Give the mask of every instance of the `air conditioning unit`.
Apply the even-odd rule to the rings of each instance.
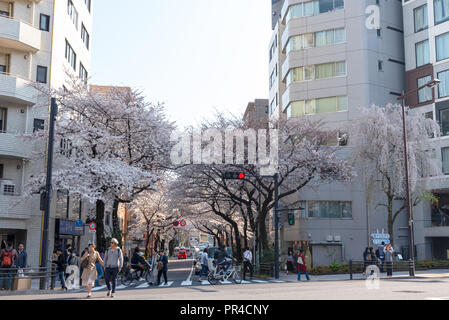
[[[333,236],[332,235],[328,235],[326,239],[327,242],[333,242]]]
[[[13,181],[9,180],[2,180],[0,183],[0,194],[7,196],[14,196],[15,194],[15,185]]]
[[[335,237],[334,235],[334,241],[337,242],[341,242],[341,236],[340,235],[336,235]]]

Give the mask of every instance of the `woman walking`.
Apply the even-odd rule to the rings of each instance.
[[[387,244],[385,248],[385,260],[387,271],[387,277],[392,277],[393,269],[393,253],[394,251],[391,245],[392,244]]]
[[[292,272],[293,272],[294,268],[293,256],[293,252],[290,250],[289,249],[286,259],[286,273],[288,276],[289,271]]]
[[[100,262],[100,264],[104,266],[104,263],[99,254],[95,249],[95,244],[90,243],[88,247],[88,251],[81,259],[81,264],[87,259],[87,264],[84,268],[82,276],[82,285],[85,286],[88,292],[87,298],[91,298],[91,291],[96,279],[97,279],[97,275],[96,262]]]

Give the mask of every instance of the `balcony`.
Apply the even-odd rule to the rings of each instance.
[[[20,104],[27,105],[32,105],[36,104],[37,100],[37,91],[33,88],[28,85],[30,81],[19,77],[14,75],[0,73],[0,100],[2,101]]]
[[[28,158],[30,150],[32,149],[30,145],[22,139],[15,134],[7,133],[0,133],[0,156],[12,158],[17,159],[24,159]]]
[[[14,196],[3,195],[3,193],[0,193],[0,218],[19,219],[29,219],[31,216],[32,208],[31,204],[31,200],[27,200],[25,201],[20,199],[20,197],[16,195]]]
[[[10,17],[0,16],[0,46],[21,51],[34,53],[40,50],[41,46],[41,31],[33,26],[25,22]]]

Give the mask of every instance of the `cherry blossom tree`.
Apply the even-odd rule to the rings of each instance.
[[[388,231],[393,242],[394,239],[394,223],[401,212],[406,208],[405,195],[405,174],[402,106],[389,104],[385,107],[372,106],[363,110],[360,117],[351,123],[348,129],[351,148],[351,157],[355,164],[364,174],[365,181],[371,186],[368,190],[372,193],[376,191],[375,181],[379,181],[379,187],[384,196],[379,200],[371,194],[370,199],[377,199],[376,207],[381,206],[386,208],[388,224]],[[408,159],[410,188],[412,206],[416,206],[422,199],[432,199],[431,194],[426,191],[426,177],[438,174],[441,169],[438,162],[432,153],[435,148],[432,144],[432,138],[440,132],[439,127],[436,122],[413,110],[407,109],[406,118]],[[395,201],[400,202],[399,207],[395,206]]]

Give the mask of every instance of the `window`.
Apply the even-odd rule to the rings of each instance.
[[[308,201],[308,217],[311,218],[339,219],[344,218],[352,218],[352,202],[334,201]]]
[[[0,65],[0,73],[6,73],[6,66],[4,65]]]
[[[287,118],[324,113],[329,113],[343,111],[348,111],[348,103],[347,96],[340,96],[338,97],[330,97],[299,101],[295,101],[290,103],[286,110]]]
[[[34,119],[33,124],[33,132],[44,130],[45,121],[41,119]]]
[[[50,16],[44,14],[40,14],[40,30],[49,32],[50,22]]]
[[[91,11],[91,0],[84,0],[85,3],[87,7],[89,12]]]
[[[0,10],[0,16],[10,17],[9,16],[9,12],[7,11]]]
[[[0,133],[5,132],[6,132],[7,116],[7,109],[5,108],[0,108]]]
[[[47,67],[41,66],[37,66],[37,72],[36,81],[40,83],[47,83]]]
[[[339,29],[334,29],[317,32],[313,33],[298,35],[290,38],[288,42],[286,48],[288,54],[291,51],[305,49],[305,48],[327,46],[343,43],[346,41],[346,37],[345,28]]]
[[[66,59],[75,71],[76,71],[76,54],[71,46],[67,40],[66,41],[65,57]]]
[[[0,164],[0,179],[3,179],[4,175],[4,165],[2,164]]]
[[[439,98],[445,97],[449,96],[449,70],[444,70],[446,71],[439,72],[437,76],[437,78],[441,81],[438,87],[439,87]]]
[[[443,148],[441,149],[442,155],[442,171],[444,175],[449,175],[449,148]]]
[[[15,194],[15,186],[13,185],[3,185],[3,195],[10,196],[14,196]]]
[[[437,61],[443,60],[449,58],[449,32],[440,35],[435,38],[436,44],[436,57]]]
[[[89,44],[90,38],[89,34],[86,29],[83,23],[82,25],[81,32],[81,36],[82,40],[85,45],[88,50],[89,48]]]
[[[289,71],[287,78],[287,86],[292,82],[300,82],[306,80],[316,80],[337,77],[346,75],[346,62],[334,62],[330,63],[295,68]]]
[[[82,63],[80,63],[80,69],[79,74],[80,72],[79,76],[82,81],[86,84],[87,84],[88,76],[88,74]]]
[[[383,71],[383,61],[379,60],[378,61],[378,69],[379,71]]]
[[[415,33],[423,30],[427,28],[428,26],[428,19],[427,4],[424,5],[415,9],[414,10],[414,21]]]
[[[292,19],[297,18],[308,16],[317,15],[321,13],[344,9],[344,0],[315,0],[313,1],[309,1],[293,5],[289,9],[287,16],[287,21]]]
[[[422,103],[433,100],[433,93],[432,88],[428,87],[426,87],[418,91],[418,103]],[[427,76],[417,79],[418,88],[424,85],[425,85],[431,81],[431,75]]]
[[[449,135],[449,109],[442,109],[444,110],[440,110],[440,122],[441,134],[444,136]]]
[[[434,0],[434,8],[435,24],[438,24],[446,21],[449,20],[449,0]]]
[[[430,41],[426,40],[415,44],[416,58],[416,66],[419,67],[423,65],[428,64],[430,61],[429,46],[429,42]]]
[[[68,6],[67,11],[71,21],[75,26],[77,30],[78,28],[78,13],[74,6],[72,1],[70,0],[68,0]]]

